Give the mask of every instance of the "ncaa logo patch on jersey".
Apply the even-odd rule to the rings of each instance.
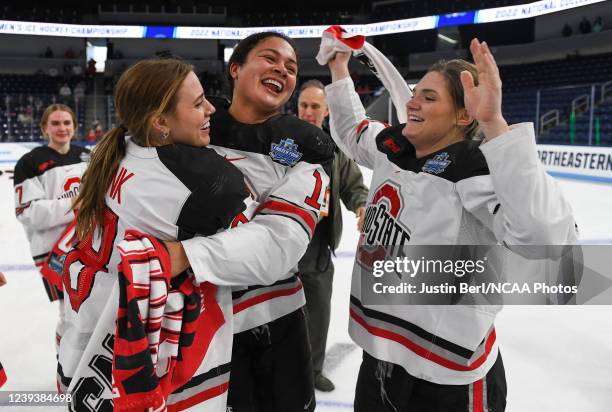
[[[424,172],[434,174],[439,174],[443,172],[448,166],[451,162],[449,159],[449,154],[445,152],[436,155],[431,159],[427,160],[425,164],[421,170]]]
[[[272,143],[271,148],[270,155],[274,161],[290,166],[294,166],[299,160],[302,156],[302,153],[298,151],[298,145],[294,143],[293,139],[287,138],[289,139],[281,139],[280,143]]]

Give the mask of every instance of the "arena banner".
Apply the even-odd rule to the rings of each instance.
[[[549,174],[558,177],[563,177],[591,181],[612,183],[612,147],[578,146],[548,145],[538,145],[538,153],[539,157]]]
[[[548,173],[557,177],[608,183],[612,183],[612,147],[545,145],[537,145],[538,155]],[[0,169],[12,168],[21,156],[40,144],[35,142],[26,143],[0,143]],[[90,149],[94,147],[88,142],[73,142],[73,144],[81,145]]]
[[[257,27],[175,27],[175,37],[185,39],[231,39],[238,40],[255,33],[267,31],[274,31],[282,33],[293,38],[320,38],[323,32],[330,25],[322,25],[318,26],[279,26]],[[343,25],[342,27],[349,33],[358,35],[371,36],[416,31],[431,29],[436,28],[437,16],[423,17],[368,24],[356,25]]]
[[[67,24],[0,20],[0,33],[11,34],[98,38],[163,38],[239,40],[253,33],[272,30],[280,32],[294,38],[319,38],[321,34],[329,25],[311,26],[228,27],[150,26],[92,25]],[[542,0],[536,2],[520,5],[437,15],[358,25],[342,25],[349,33],[371,36],[426,30],[443,27],[521,19],[557,12],[601,2],[606,0]]]
[[[15,164],[22,156],[30,151],[35,147],[40,145],[40,143],[31,142],[27,143],[4,143],[0,144],[0,170],[8,167],[12,168]]]
[[[84,25],[17,21],[12,21],[0,20],[0,33],[13,34],[51,36],[76,37],[93,38],[141,38],[145,37],[145,26],[139,26],[101,25]]]
[[[474,23],[476,24],[530,18],[583,6],[589,5],[601,2],[606,0],[542,0],[536,2],[525,4],[481,10],[477,11]]]

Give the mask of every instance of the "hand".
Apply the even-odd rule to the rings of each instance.
[[[181,242],[177,241],[163,241],[168,251],[170,257],[171,265],[171,276],[174,277],[185,271],[190,265]]]
[[[363,227],[365,216],[365,207],[359,207],[356,212],[357,224],[357,228],[358,232],[361,232]]]
[[[351,52],[336,52],[334,56],[328,62],[328,66],[330,70],[332,77],[332,82],[334,82],[350,76],[348,68],[348,63],[351,56]]]
[[[464,96],[465,108],[472,117],[478,121],[488,141],[508,131],[508,125],[503,117],[501,109],[502,103],[502,84],[497,65],[486,42],[480,42],[475,37],[470,44],[470,49],[478,72],[479,82],[478,86],[474,86],[474,80],[471,74],[467,71],[461,72],[461,80],[464,91]]]
[[[7,282],[5,275],[1,272],[0,273],[0,287],[5,285]]]

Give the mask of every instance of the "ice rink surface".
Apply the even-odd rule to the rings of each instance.
[[[497,318],[496,328],[508,380],[508,412],[608,412],[612,410],[612,306],[551,307],[537,306],[506,306]],[[2,390],[51,391],[55,389],[55,369],[54,330],[58,315],[57,304],[48,303],[39,274],[34,270],[24,232],[14,217],[12,181],[5,174],[0,177],[0,268],[7,275],[8,284],[0,289],[0,358],[9,379]],[[347,332],[350,279],[357,240],[354,215],[344,210],[345,232],[335,260],[336,269],[332,302],[332,317],[327,348],[326,373],[337,386],[332,393],[317,392],[318,411],[349,411],[353,409],[354,389],[362,353],[350,339]],[[558,181],[572,204],[582,237],[584,243],[612,244],[612,185],[566,180]],[[47,410],[52,409],[7,407],[6,411]]]

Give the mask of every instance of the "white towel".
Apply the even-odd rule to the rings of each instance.
[[[352,52],[354,56],[360,59],[381,81],[386,90],[388,90],[397,113],[398,118],[401,123],[405,123],[407,118],[405,105],[412,96],[412,93],[402,76],[388,59],[377,49],[372,45],[365,41],[365,37],[361,35],[353,35],[348,33],[340,26],[331,26],[323,32],[320,48],[316,58],[317,62],[321,65],[325,65],[337,52]]]

